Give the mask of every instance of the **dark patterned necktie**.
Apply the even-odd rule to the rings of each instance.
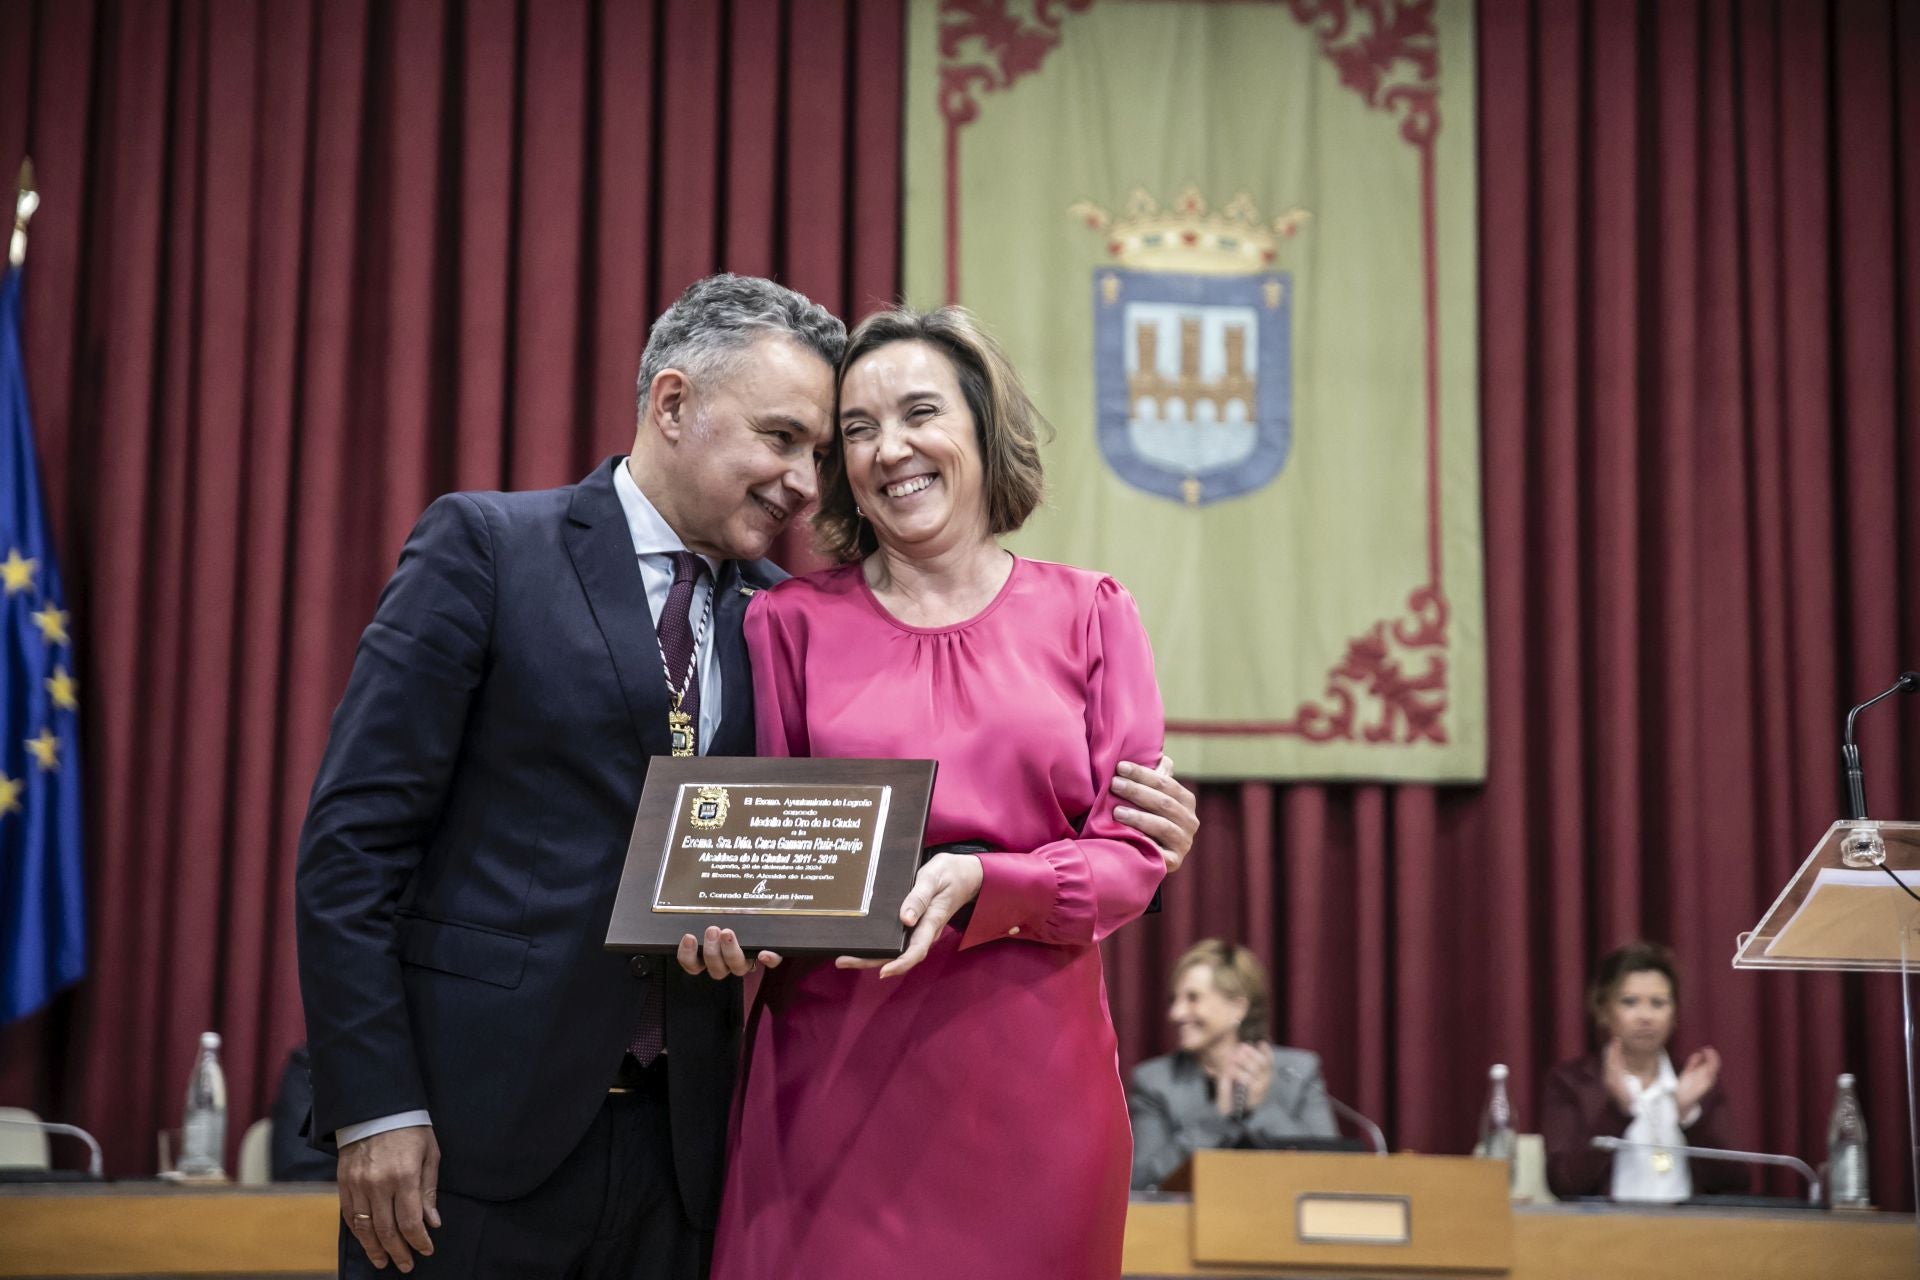
[[[687,680],[680,709],[689,716],[697,744],[700,693],[697,665],[693,660],[695,640],[691,609],[695,586],[706,569],[704,562],[690,551],[671,552],[675,575],[658,621],[657,632],[670,690]],[[664,959],[657,959],[653,971],[643,980],[645,987],[641,1012],[627,1050],[643,1066],[650,1064],[664,1049]]]
[[[674,569],[674,578],[660,615],[657,629],[671,694],[685,680],[686,684],[679,708],[691,719],[697,751],[700,697],[698,670],[693,658],[696,639],[691,607],[695,588],[707,566],[698,556],[688,551],[671,552]]]

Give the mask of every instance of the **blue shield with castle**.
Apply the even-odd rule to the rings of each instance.
[[[1118,262],[1095,269],[1093,284],[1096,431],[1102,455],[1117,475],[1134,487],[1194,507],[1247,494],[1271,482],[1285,468],[1292,437],[1291,283],[1288,273],[1273,268],[1277,239],[1292,232],[1306,216],[1297,211],[1265,227],[1255,221],[1245,196],[1210,218],[1197,192],[1189,190],[1167,215],[1136,191],[1125,220],[1116,224],[1092,206],[1075,206],[1090,226],[1109,232],[1109,255]]]

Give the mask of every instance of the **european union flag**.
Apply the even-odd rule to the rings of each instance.
[[[85,966],[78,708],[70,619],[64,608],[42,496],[28,403],[21,344],[22,272],[15,268],[0,282],[0,593],[0,772],[0,1025],[44,1006],[56,991],[81,977]]]

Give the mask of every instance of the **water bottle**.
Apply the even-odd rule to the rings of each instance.
[[[202,1034],[196,1060],[187,1085],[180,1156],[176,1171],[185,1178],[220,1178],[225,1176],[223,1165],[227,1101],[226,1087],[218,1056],[221,1040],[217,1033],[209,1031]]]
[[[1870,1208],[1866,1125],[1855,1090],[1855,1077],[1848,1072],[1838,1076],[1836,1096],[1828,1128],[1828,1176],[1829,1202],[1833,1208],[1858,1209]]]
[[[1508,1163],[1511,1186],[1515,1161],[1516,1137],[1512,1122],[1512,1111],[1507,1091],[1508,1066],[1496,1063],[1489,1069],[1489,1091],[1480,1126],[1480,1150],[1483,1157],[1502,1160]]]

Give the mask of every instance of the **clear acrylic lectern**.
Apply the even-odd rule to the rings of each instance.
[[[1901,886],[1920,894],[1920,822],[1844,820],[1832,824],[1754,930],[1740,936],[1734,962],[1736,968],[1899,973],[1904,1015],[1908,1153],[1920,1203],[1920,1109],[1916,1108],[1916,979],[1920,977],[1920,905]],[[1920,1204],[1916,1204],[1916,1228],[1920,1231]]]

